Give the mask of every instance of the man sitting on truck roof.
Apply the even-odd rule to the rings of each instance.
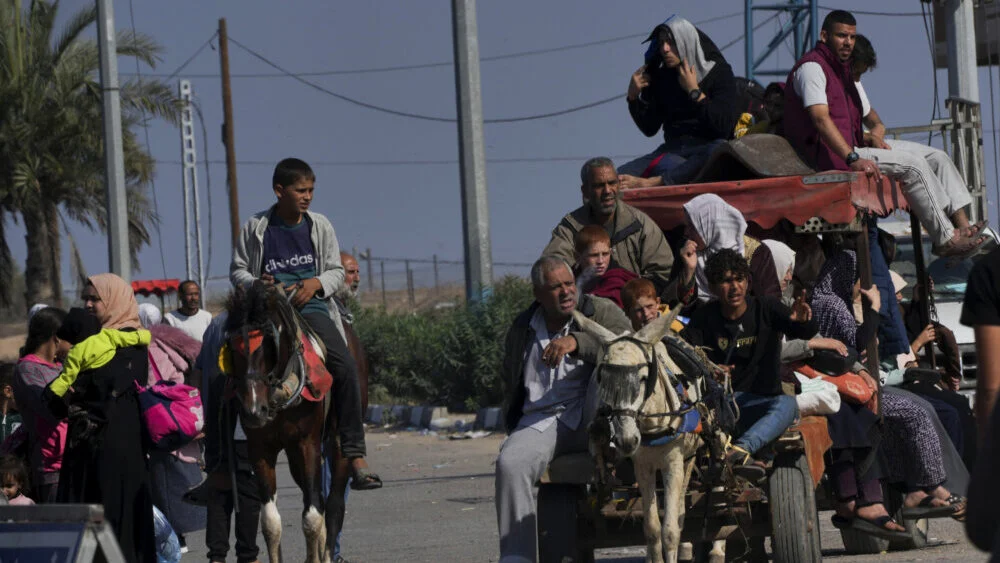
[[[664,142],[654,152],[627,163],[619,169],[627,188],[689,183],[696,177],[716,147],[733,136],[735,126],[743,110],[739,106],[739,92],[731,67],[711,39],[687,20],[672,16],[656,26],[646,40],[650,45],[645,55],[645,63],[631,76],[627,93],[628,108],[635,124],[648,138],[663,130]]]
[[[686,270],[679,278],[670,281],[674,258],[663,232],[646,214],[619,200],[620,181],[613,162],[604,156],[588,159],[581,170],[583,205],[565,216],[553,230],[551,239],[541,256],[554,256],[571,263],[575,262],[575,237],[586,225],[596,225],[605,229],[609,234],[611,257],[613,262],[639,276],[651,280],[665,303],[672,305],[692,293],[694,286],[694,271]]]
[[[864,141],[867,148],[860,153],[882,164],[884,149],[897,153],[906,153],[908,157],[897,157],[898,163],[892,166],[899,169],[914,168],[909,174],[917,174],[920,178],[934,176],[927,184],[927,195],[932,197],[930,203],[933,207],[935,224],[948,233],[952,233],[952,224],[969,234],[987,234],[984,242],[989,243],[989,237],[997,236],[982,221],[972,225],[964,208],[973,202],[967,184],[949,156],[943,151],[931,146],[906,140],[884,139],[886,129],[872,105],[861,82],[861,76],[866,72],[874,69],[877,62],[876,52],[866,36],[859,34],[856,39],[851,66],[852,76],[859,95],[863,122],[868,131],[864,132]],[[907,197],[913,207],[918,207],[913,201],[914,197],[907,186]],[[905,184],[909,180],[901,175],[900,180]],[[918,191],[917,196],[922,196],[926,192]],[[889,167],[882,167],[884,171]]]
[[[880,182],[882,173],[900,182],[911,208],[934,240],[933,253],[939,256],[962,256],[974,253],[989,239],[980,232],[984,224],[971,225],[961,206],[970,202],[964,182],[943,186],[924,157],[907,150],[896,150],[882,139],[884,128],[874,112],[865,108],[850,65],[856,42],[856,19],[848,12],[836,9],[825,17],[817,46],[799,60],[786,78],[784,134],[808,164],[819,170],[835,169],[862,172]],[[863,134],[862,120],[871,127],[870,137]]]

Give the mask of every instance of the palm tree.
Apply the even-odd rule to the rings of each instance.
[[[96,8],[90,7],[75,13],[58,33],[54,26],[59,2],[32,0],[25,9],[21,0],[0,0],[0,216],[22,217],[26,231],[27,255],[25,272],[27,304],[43,301],[59,304],[62,296],[60,235],[71,220],[106,233],[104,152],[101,91],[98,82],[99,54],[96,42],[82,35],[97,20]],[[154,80],[132,80],[121,85],[123,141],[129,212],[129,242],[134,267],[138,267],[137,251],[150,242],[148,227],[156,224],[158,217],[151,210],[146,188],[154,173],[154,161],[138,142],[134,131],[148,115],[178,122],[180,103],[167,84]],[[152,67],[157,62],[160,48],[149,36],[121,32],[117,39],[118,55],[133,56]],[[10,302],[8,272],[14,270],[6,238],[0,245],[0,305]]]

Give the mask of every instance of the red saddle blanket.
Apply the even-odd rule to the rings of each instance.
[[[303,345],[303,359],[307,376],[306,384],[301,395],[307,400],[314,402],[321,401],[332,387],[333,381],[333,376],[327,369],[323,360],[316,351],[309,338],[303,332],[300,337]]]

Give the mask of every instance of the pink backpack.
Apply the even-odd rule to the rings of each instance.
[[[146,432],[155,448],[165,451],[174,451],[191,442],[203,429],[203,407],[198,389],[187,384],[163,380],[155,363],[150,357],[150,366],[156,376],[157,380],[154,385],[144,387],[136,382],[142,416]]]

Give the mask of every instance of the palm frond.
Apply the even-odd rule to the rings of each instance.
[[[96,22],[98,14],[95,2],[89,6],[82,9],[73,15],[65,24],[55,44],[53,52],[54,63],[58,64],[63,55],[79,40],[81,35],[85,30]]]

